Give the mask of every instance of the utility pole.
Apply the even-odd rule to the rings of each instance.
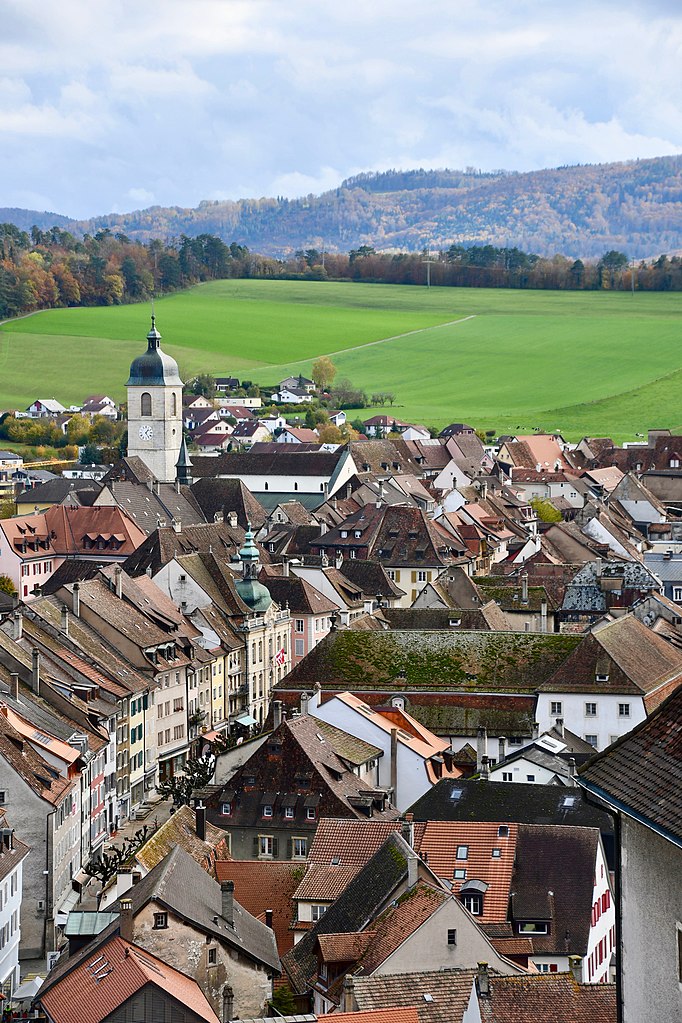
[[[437,262],[437,260],[432,260],[430,257],[430,247],[427,251],[427,258],[421,261],[426,265],[427,271],[427,288],[431,289],[430,288],[431,284],[430,265]]]

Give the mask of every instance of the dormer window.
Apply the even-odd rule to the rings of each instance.
[[[341,530],[340,533],[341,538],[347,538],[348,536],[348,531],[346,530]]]
[[[486,882],[476,879],[472,879],[467,881],[461,886],[459,894],[460,900],[468,911],[475,916],[481,916],[483,912],[484,896],[489,887]]]
[[[548,934],[548,923],[545,921],[531,921],[518,924],[518,934]]]
[[[354,537],[357,538],[361,538],[362,534],[362,531],[360,530],[355,530],[354,533]]]
[[[603,673],[596,673],[596,681],[602,683],[608,682],[609,678],[609,674]]]

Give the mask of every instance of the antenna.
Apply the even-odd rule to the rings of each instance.
[[[430,245],[426,251],[427,258],[421,261],[426,265],[427,271],[427,277],[426,282],[427,286],[430,290],[431,283],[430,266],[438,261],[430,259]]]

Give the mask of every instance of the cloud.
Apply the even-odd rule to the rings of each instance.
[[[433,0],[420,6],[406,0],[351,0],[335,5],[306,0],[285,4],[278,0],[119,0],[115,5],[79,0],[0,0],[0,145],[13,151],[3,170],[2,204],[21,205],[29,194],[48,196],[58,210],[78,217],[150,202],[195,206],[202,198],[305,194],[329,189],[358,170],[442,165],[523,170],[552,165],[661,155],[682,149],[682,9],[672,0],[636,0],[617,8],[611,0],[538,1],[534,0]]]

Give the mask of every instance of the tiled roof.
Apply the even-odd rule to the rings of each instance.
[[[4,716],[0,713],[0,758],[26,782],[36,794],[53,805],[58,806],[69,791],[79,783],[79,777],[72,779],[63,778],[41,757],[35,752],[29,744],[9,722]]]
[[[404,1007],[398,1008],[394,1007],[389,1009],[366,1010],[343,1014],[343,1023],[419,1023],[420,1018],[415,1007]],[[317,1017],[318,1022],[332,1023],[332,1015],[322,1015]],[[339,1017],[338,1012],[335,1016],[334,1023],[338,1023]],[[454,1019],[450,1023],[457,1023]]]
[[[295,906],[292,897],[305,868],[304,864],[294,862],[246,860],[233,861],[217,860],[216,865],[216,875],[218,882],[232,880],[235,885],[235,898],[251,915],[264,922],[266,910],[273,910],[273,928],[280,957],[293,947],[293,933],[291,926],[295,913]]]
[[[239,479],[213,478],[207,475],[192,484],[191,491],[209,523],[213,521],[216,513],[223,513],[226,522],[230,511],[236,512],[239,526],[245,531],[249,523],[255,528],[260,528],[265,520],[265,511],[244,483]]]
[[[369,945],[374,942],[376,931],[373,929],[357,933],[319,934],[317,940],[323,960],[328,963],[356,963],[367,953]]]
[[[383,616],[388,622],[391,629],[396,630],[421,631],[451,631],[455,629],[482,631],[511,631],[512,627],[496,603],[492,602],[483,607],[471,608],[399,608],[382,608]],[[440,596],[440,586],[438,590]]]
[[[614,807],[636,815],[651,827],[662,832],[680,846],[682,841],[682,688],[678,688],[668,699],[656,708],[648,718],[602,753],[596,755],[580,772],[579,781],[589,790],[602,796]]]
[[[332,601],[318,590],[309,582],[294,575],[286,577],[268,576],[262,576],[261,580],[267,588],[275,602],[283,608],[287,602],[291,614],[330,614],[338,610],[338,605]]]
[[[352,821],[344,819],[322,818],[319,823],[308,856],[309,863],[322,866],[331,865],[333,859],[338,858],[340,867],[362,867],[379,850],[389,835],[395,831],[399,831],[401,826],[399,821],[382,821],[378,820]]]
[[[0,882],[2,882],[27,855],[31,851],[30,847],[23,842],[14,834],[12,841],[12,848],[8,849],[4,843],[0,846]],[[7,818],[4,811],[0,810],[0,828],[12,828],[12,824]]]
[[[366,974],[370,974],[380,967],[392,953],[451,897],[446,891],[419,880],[415,886],[401,896],[396,905],[388,907],[374,923],[375,935],[360,962],[361,971]]]
[[[150,567],[153,575],[174,558],[180,556],[212,551],[217,555],[224,557],[236,554],[244,540],[244,530],[239,526],[233,528],[224,523],[204,523],[193,525],[182,525],[178,531],[171,526],[165,526],[154,530],[151,534],[126,561],[124,567],[126,572],[132,576],[143,575]]]
[[[418,1006],[418,1016],[420,1023],[461,1023],[469,1004],[476,977],[476,970],[448,970],[444,971],[404,973],[353,978],[353,991],[356,1004],[361,1012],[382,1009],[394,1009]],[[345,1015],[338,1018],[345,1020]]]
[[[482,923],[506,920],[507,916],[513,868],[516,854],[518,826],[514,824],[507,825],[508,837],[498,836],[498,823],[433,822],[429,821],[417,849],[437,876],[451,883],[455,894],[471,880],[480,880],[489,886],[483,897],[483,914],[477,919]],[[466,871],[466,879],[455,879],[454,874],[457,867]],[[459,847],[465,847],[467,855],[459,860],[457,854]],[[493,857],[493,849],[499,849],[501,855]]]
[[[330,689],[355,691],[385,689],[389,691],[404,690],[491,692],[533,693],[547,681],[583,639],[577,636],[507,632],[453,632],[396,631],[376,632],[335,631],[329,634],[294,668],[278,687],[282,689],[304,689],[316,683]]]
[[[482,1023],[569,1023],[616,1023],[616,990],[613,984],[577,984],[571,973],[559,974],[543,974],[515,977],[491,977],[491,994],[489,998],[481,997],[479,1001]]]
[[[170,817],[147,841],[135,855],[136,860],[149,872],[176,846],[181,846],[196,862],[213,875],[216,856],[222,860],[227,859],[227,846],[225,832],[206,821],[206,840],[201,840],[197,835],[195,813],[189,806],[181,806]]]
[[[53,1020],[63,1023],[99,1023],[113,1014],[139,991],[151,984],[208,1023],[218,1023],[218,1019],[196,981],[170,966],[143,949],[125,941],[118,936],[113,936],[93,952],[78,958],[71,969],[52,984],[46,983],[39,993],[39,1000]]]
[[[336,468],[344,449],[340,448],[334,452],[298,452],[294,449],[300,445],[277,445],[281,450],[271,453],[250,452],[245,454],[230,452],[216,456],[194,456],[193,461],[193,476],[198,477],[209,476],[213,477],[238,476],[248,481],[250,476],[287,476],[291,477],[318,476],[331,476]]]
[[[220,886],[181,846],[177,846],[138,883],[125,894],[132,900],[134,917],[152,900],[166,906],[173,912],[201,931],[231,946],[256,962],[278,971],[280,966],[273,932],[234,901],[234,927],[230,927],[222,917],[222,896]]]
[[[341,894],[360,869],[360,864],[341,865],[310,863],[303,879],[296,889],[294,895],[296,899],[315,901],[333,901]]]
[[[366,595],[373,597],[380,593],[382,597],[398,597],[403,595],[403,591],[389,578],[383,565],[377,561],[344,559],[340,572]]]

